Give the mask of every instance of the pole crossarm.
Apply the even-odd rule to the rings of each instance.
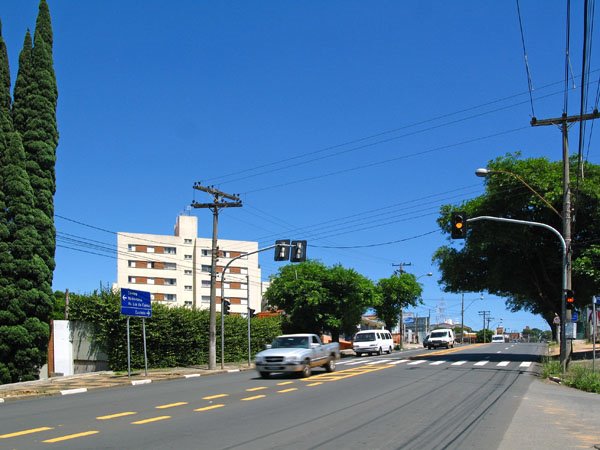
[[[571,123],[600,118],[600,113],[596,108],[592,113],[586,114],[581,115],[581,114],[576,115],[568,116],[564,113],[560,118],[556,118],[544,119],[538,120],[537,118],[533,117],[530,122],[531,126],[539,126],[558,125],[562,125],[566,123]]]
[[[197,208],[216,208],[237,207],[241,207],[243,202],[240,201],[236,202],[223,202],[203,203],[193,202],[190,207]]]
[[[235,194],[228,194],[213,187],[215,186],[201,186],[200,182],[196,182],[193,187],[194,189],[203,191],[213,195],[223,197],[236,201],[240,201],[239,195]]]

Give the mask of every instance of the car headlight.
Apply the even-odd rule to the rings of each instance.
[[[299,361],[298,357],[294,355],[290,356],[288,356],[285,358],[286,362],[294,363]]]
[[[264,358],[261,356],[256,356],[255,360],[255,364],[256,363],[260,364],[264,362]]]

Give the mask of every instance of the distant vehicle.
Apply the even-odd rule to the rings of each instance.
[[[340,357],[339,343],[323,344],[318,336],[314,334],[290,334],[279,336],[273,340],[272,344],[268,345],[266,350],[259,352],[255,358],[255,367],[262,378],[268,378],[271,373],[300,373],[302,377],[309,377],[313,367],[324,367],[327,372],[333,372],[336,366],[336,362]]]
[[[353,349],[357,356],[360,356],[364,353],[381,355],[384,352],[390,354],[392,353],[394,344],[392,336],[390,332],[386,330],[364,330],[356,333],[353,342]]]
[[[492,338],[491,342],[494,343],[505,343],[505,337],[502,335],[493,335]]]
[[[455,338],[454,333],[452,329],[437,329],[430,332],[427,348],[430,349],[439,347],[454,348]]]
[[[428,344],[430,336],[431,335],[427,334],[423,341],[423,347],[426,348],[428,347]]]

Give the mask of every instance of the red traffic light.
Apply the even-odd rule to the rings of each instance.
[[[575,299],[574,298],[574,291],[572,290],[566,290],[566,296],[565,294],[566,300],[566,302],[569,304],[573,304]]]

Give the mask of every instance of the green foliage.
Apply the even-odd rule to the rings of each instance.
[[[476,336],[476,342],[481,343],[485,342],[487,343],[491,342],[492,337],[494,333],[493,332],[492,330],[486,329],[485,330],[481,330],[477,331]],[[485,339],[484,341],[484,337],[485,335]]]
[[[487,221],[470,222],[467,238],[464,242],[440,247],[432,257],[442,271],[441,283],[448,292],[486,292],[506,298],[507,307],[514,311],[524,310],[542,316],[551,328],[554,312],[559,312],[562,293],[562,253],[560,243],[554,234],[541,228]],[[469,217],[485,215],[523,220],[547,224],[560,231],[562,227],[562,218],[520,181],[519,177],[551,204],[558,211],[562,211],[562,162],[551,162],[544,158],[519,159],[517,155],[509,155],[489,162],[488,167],[498,172],[486,177],[486,194],[459,205],[446,205],[442,207],[438,223],[444,232],[450,234],[450,216],[453,211],[464,210]],[[579,181],[579,190],[575,200],[576,220],[573,230],[573,283],[580,305],[600,288],[599,279],[594,279],[590,264],[579,263],[579,257],[591,257],[589,249],[592,243],[600,238],[600,166],[585,164],[585,179]]]
[[[209,331],[209,312],[205,310],[193,310],[183,307],[169,307],[165,305],[154,303],[152,307],[152,318],[145,319],[148,363],[151,368],[203,365],[208,363]],[[127,370],[127,345],[126,316],[120,316],[120,295],[105,288],[87,295],[70,294],[69,311],[70,320],[84,321],[93,325],[93,344],[106,353],[109,359],[109,367],[113,370]],[[225,316],[225,362],[241,362],[248,360],[247,319],[235,315]],[[252,356],[259,351],[276,336],[281,333],[281,319],[277,317],[264,319],[256,317],[251,320],[251,346]],[[130,318],[131,367],[144,367],[142,320],[138,318]],[[220,339],[217,339],[217,354],[220,359]],[[64,297],[63,293],[55,293],[56,298]],[[217,333],[220,337],[220,319]]]
[[[542,378],[559,377],[565,385],[584,391],[600,394],[600,372],[592,370],[591,362],[586,360],[582,361],[573,362],[569,365],[565,374],[562,373],[562,368],[559,360],[551,357],[544,357],[542,365]]]
[[[387,329],[390,330],[397,325],[401,310],[409,306],[416,306],[422,293],[422,286],[416,281],[416,277],[412,274],[406,273],[402,273],[398,275],[396,274],[388,278],[380,279],[377,284],[378,300],[375,306],[375,310],[378,318],[384,321]]]
[[[272,277],[270,286],[264,295],[269,305],[285,311],[286,319],[284,326],[286,332],[310,332],[318,334],[325,332],[331,332],[333,340],[338,341],[340,333],[352,334],[360,322],[362,314],[375,303],[376,293],[372,282],[352,269],[345,268],[340,265],[328,267],[318,261],[306,261],[299,264],[287,265],[280,268],[277,275]]]

